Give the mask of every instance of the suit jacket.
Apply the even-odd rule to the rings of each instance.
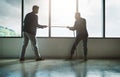
[[[86,27],[86,20],[84,18],[80,18],[80,19],[75,21],[74,28],[76,31],[77,29],[77,36],[79,33],[79,35],[84,37],[88,37],[88,33]]]
[[[28,13],[25,17],[24,21],[23,30],[25,32],[32,33],[30,34],[36,35],[36,30],[39,25],[38,22],[38,16],[32,12]]]

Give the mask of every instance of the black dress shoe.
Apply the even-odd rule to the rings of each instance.
[[[72,59],[71,55],[70,57],[66,58],[66,60],[72,60]]]
[[[72,57],[67,58],[70,59],[72,59]]]
[[[41,57],[39,58],[37,58],[36,61],[40,61],[45,59]]]
[[[25,59],[24,58],[20,58],[19,61],[24,61]]]

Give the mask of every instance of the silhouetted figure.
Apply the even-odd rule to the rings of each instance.
[[[32,45],[33,49],[34,52],[36,57],[36,61],[41,60],[42,60],[42,58],[39,53],[38,50],[37,46],[36,45],[36,39],[35,35],[36,37],[36,32],[37,28],[44,28],[48,26],[43,25],[39,25],[38,22],[38,16],[36,14],[38,13],[39,7],[40,6],[34,5],[32,8],[32,12],[28,13],[25,17],[24,21],[23,30],[24,40],[21,54],[20,59],[20,61],[24,61],[25,59],[24,55],[25,56],[26,47],[28,46],[29,39],[30,40]]]
[[[76,20],[73,27],[67,27],[71,30],[76,30],[77,31],[77,35],[75,39],[75,41],[71,49],[71,57],[70,55],[69,59],[72,59],[72,57],[77,46],[80,41],[83,40],[84,54],[84,60],[87,60],[87,47],[88,33],[86,27],[86,20],[85,19],[81,17],[79,12],[78,12],[75,14],[75,18]]]

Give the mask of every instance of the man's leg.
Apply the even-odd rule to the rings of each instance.
[[[77,46],[81,39],[81,38],[78,34],[73,45],[71,49],[71,55],[70,57],[71,59]]]
[[[32,48],[35,54],[36,58],[37,59],[41,58],[40,53],[39,55],[38,49],[36,43],[36,39],[35,35],[34,35],[28,33],[29,38],[31,42]]]
[[[22,51],[20,57],[20,61],[23,61],[24,59],[26,48],[28,44],[29,40],[29,39],[26,34],[26,32],[23,32],[24,38],[22,49]]]
[[[88,54],[87,45],[87,39],[88,41],[87,37],[83,39],[83,43],[84,53],[84,60],[87,60],[87,52]]]

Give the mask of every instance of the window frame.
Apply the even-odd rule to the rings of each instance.
[[[91,38],[96,39],[120,39],[120,37],[106,37],[106,31],[105,33],[106,29],[105,27],[106,27],[105,23],[106,25],[105,18],[106,15],[105,14],[106,9],[104,8],[106,8],[105,3],[106,5],[105,1],[107,0],[102,0],[102,15],[103,13],[102,18],[103,18],[102,21],[103,21],[102,24],[103,28],[102,31],[103,29],[102,34],[104,36],[100,37],[87,37],[91,39]],[[36,37],[39,38],[75,38],[73,37],[51,37],[51,0],[49,0],[49,11],[48,15],[49,13],[48,17],[49,15],[48,20],[48,30],[49,28],[48,33],[48,37]],[[6,37],[0,36],[0,38],[22,38],[23,37],[22,32],[23,22],[24,18],[23,20],[24,14],[24,0],[21,0],[21,36],[16,37],[18,36],[11,37],[9,36],[10,37],[4,36]],[[78,10],[78,5],[80,4],[77,4],[78,0],[76,0],[76,10]]]

